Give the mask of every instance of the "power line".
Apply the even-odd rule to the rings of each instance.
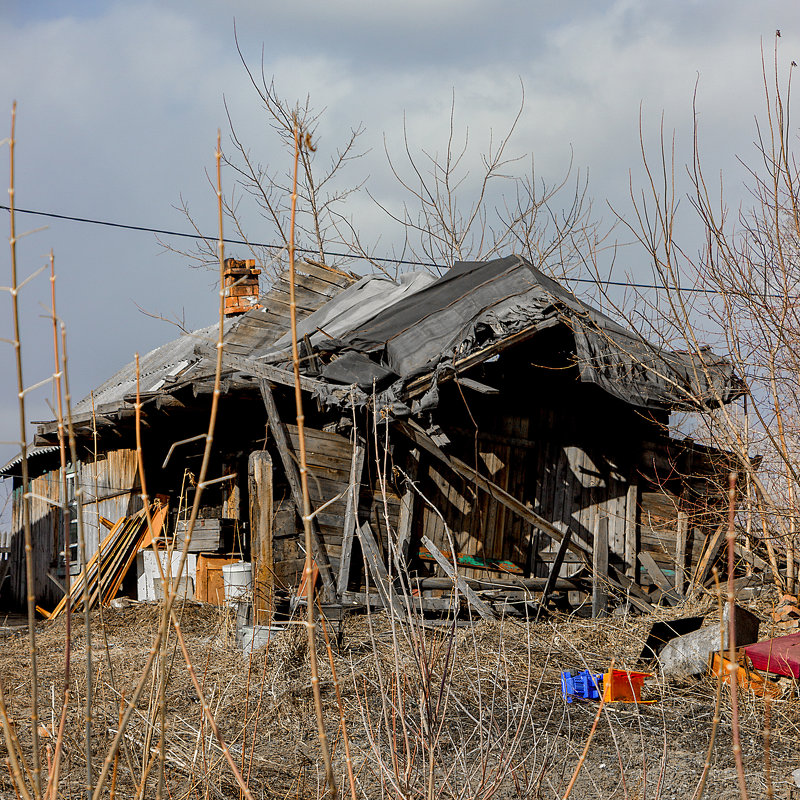
[[[20,213],[94,225],[187,238],[198,240],[218,240],[218,236],[208,236],[201,234],[174,231],[94,219],[26,209],[15,208],[15,213]],[[442,267],[432,262],[413,261],[388,257],[374,257],[345,252],[323,251],[325,255],[344,258],[355,258],[378,261],[401,265],[412,265],[436,268]],[[271,243],[255,242],[237,239],[223,238],[226,243],[268,248],[278,250],[284,249],[285,245]],[[319,253],[319,249],[311,248],[294,247],[296,251],[304,253]],[[0,209],[10,211],[10,206],[0,205]]]
[[[135,231],[152,233],[204,241],[209,240],[217,241],[218,237],[128,224],[27,209],[15,208],[15,213],[19,213],[81,223]],[[668,287],[657,284],[648,284],[625,281],[602,280],[590,278],[568,278],[571,282],[599,285],[665,291],[669,290],[697,294],[719,294],[717,290],[695,287]],[[349,252],[340,252],[323,250],[322,254],[332,257],[368,260],[405,266],[414,266],[444,269],[442,265],[430,262],[379,256],[370,256]],[[280,250],[286,246],[273,243],[254,242],[238,239],[222,238],[225,243]],[[296,247],[296,252],[316,254],[321,252],[317,249]],[[10,207],[0,204],[0,208],[10,212]]]

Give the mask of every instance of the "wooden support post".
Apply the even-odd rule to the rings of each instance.
[[[272,460],[267,452],[259,451],[250,454],[248,462],[250,540],[253,583],[253,621],[257,625],[269,624],[274,610],[273,521],[273,485]]]
[[[456,584],[459,590],[466,598],[469,604],[485,619],[497,619],[496,615],[492,608],[482,601],[462,576],[458,575],[451,562],[444,555],[428,536],[423,535],[421,542],[433,556],[439,566]]]
[[[638,509],[638,486],[635,480],[631,480],[628,485],[626,500],[625,536],[624,549],[625,575],[637,583],[638,564],[637,557],[638,548],[637,535],[638,527],[637,523]]]
[[[358,443],[354,443],[351,462],[351,467],[343,531],[343,538],[337,584],[337,593],[339,597],[347,590],[350,576],[350,568],[352,556],[352,549],[355,531],[358,525],[358,509],[361,479],[364,462],[365,450]]]
[[[677,517],[675,568],[674,584],[677,594],[682,597],[684,596],[685,582],[685,574],[688,526],[688,521],[687,514],[679,509]]]
[[[607,616],[608,602],[607,588],[608,578],[608,558],[609,554],[608,543],[608,517],[604,514],[600,514],[597,519],[594,534],[592,566],[592,617],[595,618]]]
[[[566,528],[554,560],[551,565],[550,569],[537,610],[536,619],[538,619],[555,587],[571,537],[571,528]]]
[[[365,523],[357,528],[363,554],[385,608],[392,611],[395,615],[401,619],[406,616],[402,605],[394,591],[385,566],[381,558],[380,552],[369,523]]]
[[[285,425],[279,415],[270,384],[266,379],[259,379],[259,385],[273,435],[298,514],[302,520],[303,514],[303,500],[300,479],[296,462],[294,458]],[[328,555],[315,517],[311,521],[312,555],[318,567],[327,597],[332,599],[337,594]]]

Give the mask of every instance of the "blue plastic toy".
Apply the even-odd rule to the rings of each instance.
[[[561,682],[562,694],[568,703],[572,702],[573,697],[585,699],[599,700],[603,689],[602,685],[604,674],[592,674],[590,671],[586,670],[573,675],[568,671],[561,672]]]

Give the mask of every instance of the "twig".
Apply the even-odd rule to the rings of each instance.
[[[300,363],[297,341],[297,323],[295,289],[295,249],[294,238],[297,196],[298,165],[302,145],[299,123],[294,119],[294,164],[291,203],[291,215],[289,245],[290,285],[290,309],[292,354],[295,382],[295,397],[300,457],[300,474],[303,499],[303,518],[305,545],[305,559],[304,574],[307,596],[307,619],[306,626],[312,687],[318,734],[329,796],[335,799],[337,792],[325,726],[320,692],[315,635],[314,610],[314,587],[312,560],[311,506],[308,484],[302,396],[299,367]],[[306,133],[306,147],[311,143]]]

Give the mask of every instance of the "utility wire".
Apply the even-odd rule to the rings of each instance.
[[[202,234],[182,232],[120,223],[108,221],[19,208],[15,208],[15,213],[19,213],[114,228],[172,236],[197,240],[218,240],[217,236],[206,236]],[[609,286],[626,287],[664,291],[670,290],[698,294],[719,294],[717,290],[695,287],[667,287],[662,285],[586,278],[568,278],[573,282]],[[443,269],[442,265],[436,263],[378,256],[370,256],[349,252],[340,252],[323,250],[323,254],[330,257],[347,258],[376,261],[398,265],[427,267]],[[254,242],[237,239],[223,238],[226,243],[280,250],[286,246],[272,243]],[[320,250],[313,248],[295,247],[296,252],[318,254]],[[10,211],[9,206],[0,204],[0,209]]]

